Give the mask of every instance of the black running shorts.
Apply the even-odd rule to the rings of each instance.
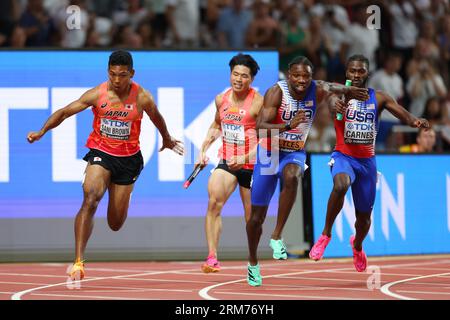
[[[221,169],[226,171],[230,173],[236,177],[240,186],[249,189],[251,188],[251,182],[252,178],[253,170],[247,169],[240,169],[236,171],[231,170],[226,163],[220,162],[216,168],[216,170]]]
[[[122,157],[114,156],[108,154],[103,152],[96,149],[90,149],[90,151],[84,156],[83,160],[87,161],[90,164],[100,165],[111,172],[111,182],[120,185],[129,185],[135,183],[139,175],[143,168],[143,159],[141,151],[131,156]]]

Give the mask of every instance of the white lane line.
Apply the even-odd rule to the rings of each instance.
[[[398,299],[405,300],[418,300],[418,299],[411,297],[404,296],[391,292],[390,289],[393,286],[402,283],[413,281],[415,280],[441,276],[445,275],[449,275],[450,273],[443,273],[441,274],[433,274],[429,275],[410,278],[388,283],[384,285],[380,288],[380,291],[384,294]]]
[[[138,274],[115,276],[92,278],[79,281],[80,286],[81,285],[87,282],[103,280],[108,279],[121,279],[131,277],[135,277],[152,275],[163,274],[170,274],[174,272],[172,271],[161,271],[159,272],[150,272]],[[68,284],[65,282],[61,283],[59,283],[48,285],[32,288],[22,291],[18,292],[13,295],[12,294],[11,300],[20,300],[23,295],[39,290],[55,287],[60,286],[65,286]],[[185,271],[190,271],[193,269],[189,269]],[[72,295],[68,295],[69,297]]]
[[[207,293],[212,289],[222,286],[235,283],[246,281],[246,278],[243,279],[241,279],[227,282],[219,283],[207,287],[200,290],[198,293],[203,299],[210,300],[218,300]],[[305,271],[297,272],[282,274],[278,274],[266,276],[263,277],[264,279],[278,277],[295,275],[304,274],[316,273],[325,271],[327,270],[313,270],[309,271]],[[340,269],[335,269],[338,270],[348,270],[351,268],[342,268]]]
[[[445,268],[428,267],[405,267],[405,269],[420,270],[426,269],[427,270],[444,271],[449,270],[449,267]]]
[[[135,298],[125,297],[105,296],[100,296],[80,295],[73,295],[55,294],[35,293],[33,293],[32,296],[45,296],[62,297],[71,298],[71,299],[75,298],[79,298],[98,299],[117,300],[143,300],[146,298]]]
[[[103,280],[108,279],[123,279],[144,276],[163,274],[173,274],[183,272],[189,272],[194,271],[199,269],[194,269],[176,270],[168,271],[146,272],[147,273],[134,274],[115,276],[101,277],[85,279],[78,282],[81,285],[87,282]],[[39,290],[60,286],[65,286],[67,285],[66,281],[61,283],[59,283],[32,288],[23,291],[17,292],[11,296],[11,300],[20,300],[23,295]],[[236,266],[232,266],[226,269],[245,269],[245,266],[241,265]],[[60,276],[53,276],[47,275],[50,277],[62,277]],[[9,274],[12,275],[23,275],[21,274]],[[40,275],[30,275],[33,276],[42,276]],[[273,264],[268,264],[266,265],[270,266]],[[67,279],[67,276],[63,277]]]
[[[264,293],[258,294],[260,293],[249,293],[227,292],[223,292],[219,291],[221,292],[216,292],[218,293],[230,295],[242,295],[259,296],[268,297],[268,296],[272,297],[273,296],[283,298],[304,299],[321,299],[349,300],[354,300],[356,299],[361,300],[361,298],[349,298],[338,296],[325,296],[303,295],[287,295],[275,294],[269,293],[271,294]],[[371,297],[370,300],[374,300]]]
[[[185,270],[162,271],[156,272],[149,272],[140,274],[136,274],[116,276],[102,277],[86,279],[79,282],[82,283],[107,279],[118,279],[159,274],[170,274],[184,272],[191,272],[198,269],[187,269]],[[52,284],[34,288],[15,293],[11,298],[13,300],[20,300],[23,295],[29,293],[39,290],[47,288],[61,286],[66,285],[66,281],[62,283]],[[220,283],[203,289],[199,291],[199,295],[205,294],[205,299],[214,299],[206,293],[211,289],[222,285],[244,281],[247,279],[241,279],[224,283]],[[298,273],[299,272],[292,273],[269,276],[265,277],[274,277],[286,275],[302,274],[322,272],[331,271],[348,270],[353,268],[342,268],[340,269],[318,270],[302,272]],[[229,267],[226,269],[244,269],[244,266],[240,265],[241,266],[235,266]],[[279,262],[277,263],[267,264],[263,264],[264,267],[269,267],[277,265],[279,266]],[[31,276],[63,277],[64,276],[42,275],[28,275]],[[397,265],[385,266],[380,267],[391,267],[402,266],[402,264],[398,264]],[[423,263],[423,265],[430,264],[442,263],[434,261],[435,262]],[[304,264],[301,262],[293,261],[293,264],[299,265]],[[422,265],[419,263],[412,263],[410,264],[403,264],[404,265]],[[5,275],[24,275],[20,274],[2,273]],[[311,262],[306,264],[312,264],[316,262]],[[436,260],[434,256],[432,259]]]
[[[0,277],[1,275],[10,276],[16,276],[33,277],[41,277],[58,278],[67,278],[67,276],[56,275],[38,274],[32,274],[14,273],[0,273]]]
[[[330,278],[312,277],[298,277],[282,276],[281,279],[296,279],[311,280],[328,281],[326,282],[333,281],[340,282],[338,281],[345,282],[359,282],[363,280],[359,279],[348,279]]]
[[[39,283],[25,282],[21,282],[5,281],[0,281],[0,284],[5,284],[22,285],[48,285],[44,283]]]
[[[108,293],[112,294],[117,293],[135,293],[154,292],[175,292],[188,293],[192,293],[196,290],[191,290],[171,289],[116,289],[112,290],[90,290],[85,293]],[[52,291],[53,293],[51,294],[60,294],[65,295],[67,296],[66,291]],[[36,295],[40,295],[40,293],[31,293],[30,296]],[[69,297],[73,296],[71,295],[67,297]],[[144,298],[147,299],[148,301],[148,298]]]
[[[450,292],[438,292],[422,291],[417,291],[403,290],[399,290],[396,292],[409,293],[414,293],[423,294],[440,295],[450,295]]]
[[[265,287],[270,287],[275,288],[272,290],[282,290],[287,287],[294,289],[297,288],[297,289],[312,290],[312,291],[319,290],[317,291],[326,290],[339,290],[360,291],[373,291],[373,290],[366,288],[342,288],[336,287],[318,286],[298,285],[299,286],[293,285],[277,285],[267,284],[269,285],[265,285]],[[277,289],[276,287],[280,287],[282,289]]]
[[[448,288],[446,287],[450,288],[450,283],[442,283],[424,282],[415,282],[413,283],[405,283],[403,284],[409,285],[413,285],[417,286],[418,285],[422,285],[428,287],[436,286],[437,287]],[[441,276],[441,277],[438,278],[446,278]]]
[[[397,273],[388,273],[383,271],[382,275],[385,276],[409,276],[413,277],[417,276],[421,276],[421,274],[415,274]],[[352,271],[326,271],[327,273],[346,274],[353,274],[355,273],[353,269]],[[382,269],[383,269],[383,266],[378,266]],[[365,275],[365,273],[361,273],[360,275]],[[372,264],[371,266],[373,266]]]
[[[267,276],[262,277],[264,278],[268,278],[288,276],[304,274],[316,273],[323,272],[340,273],[338,272],[350,273],[345,270],[353,270],[353,268],[337,268],[335,269],[322,269],[311,271],[297,272],[282,274],[278,274]],[[246,281],[246,278],[242,279],[226,282],[214,284],[214,285],[201,289],[198,293],[203,299],[210,300],[218,300],[207,293],[212,289],[226,285]],[[398,263],[390,265],[380,265],[380,268],[393,268],[405,266],[417,266],[422,265],[439,264],[443,261],[438,261],[433,257],[429,258],[434,260],[429,262],[403,263]],[[403,299],[403,297],[399,295],[398,296],[394,296],[395,294],[391,295],[396,298]],[[388,290],[385,289],[384,294],[390,295]],[[429,276],[421,276],[417,279],[425,277],[431,277]],[[359,273],[359,275],[367,275],[364,273]],[[383,289],[386,285],[379,289]],[[382,259],[377,261],[382,262]],[[401,282],[405,282],[402,279]],[[414,277],[410,279],[415,279]],[[396,282],[392,282],[395,284]],[[261,266],[264,267],[264,265]]]
[[[165,279],[145,278],[139,278],[129,277],[131,278],[127,278],[127,280],[134,281],[149,281],[166,282],[185,283],[196,283],[198,284],[205,283],[207,284],[213,282],[211,281],[198,281],[192,280],[176,279],[170,280],[172,279]],[[190,273],[186,273],[186,275],[193,275]]]

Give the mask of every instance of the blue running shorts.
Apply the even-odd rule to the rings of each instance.
[[[358,212],[371,214],[375,199],[376,191],[377,173],[375,156],[368,158],[357,158],[346,155],[338,151],[334,151],[331,155],[331,159],[330,163],[333,180],[336,174],[344,173],[350,176],[353,200],[355,208]]]
[[[269,151],[262,147],[258,146],[257,159],[253,172],[251,188],[251,201],[252,205],[261,206],[268,206],[276,188],[278,180],[282,178],[282,174],[284,167],[288,164],[296,164],[301,167],[302,175],[308,166],[305,163],[306,159],[306,155],[305,151],[285,152],[278,152],[273,154]]]

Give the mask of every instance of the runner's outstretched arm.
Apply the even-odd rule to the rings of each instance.
[[[44,134],[48,131],[60,125],[63,121],[71,116],[80,112],[84,110],[90,106],[95,104],[96,99],[97,101],[98,91],[96,87],[87,91],[78,99],[74,101],[65,107],[60,109],[56,111],[49,117],[40,131],[33,131],[28,133],[27,138],[28,142],[32,143],[41,139]]]

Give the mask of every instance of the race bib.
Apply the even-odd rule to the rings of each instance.
[[[358,101],[353,99],[348,102],[348,107],[346,113],[346,118],[344,130],[344,142],[347,144],[369,145],[374,144],[376,134],[375,121],[375,104],[366,104],[362,101]]]
[[[225,142],[230,144],[241,145],[245,145],[245,130],[244,125],[222,123],[222,131],[224,139]]]
[[[128,140],[130,136],[132,121],[127,121],[108,119],[102,118],[101,121],[100,131],[103,136],[114,139],[121,140]]]
[[[287,132],[282,132],[284,133],[280,133],[279,142],[280,149],[281,151],[290,152],[301,150],[304,148],[305,140],[305,135],[301,133]]]
[[[374,123],[357,122],[351,122],[345,121],[344,138],[344,142],[347,144],[358,144],[369,145],[374,143],[375,136],[375,132]]]

